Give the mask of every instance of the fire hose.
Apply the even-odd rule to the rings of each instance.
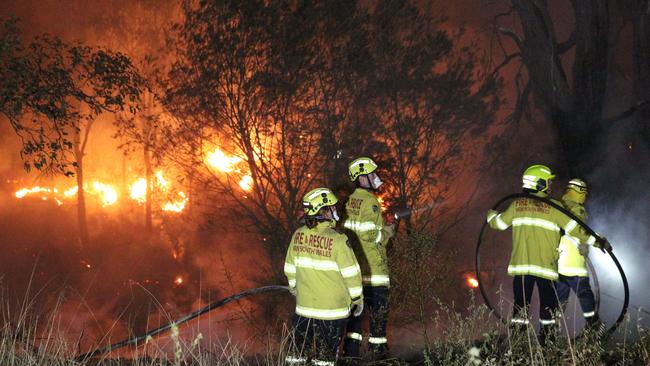
[[[110,352],[114,350],[146,341],[147,338],[157,335],[183,323],[187,322],[222,306],[245,297],[265,292],[278,291],[289,291],[288,286],[270,285],[244,291],[210,304],[170,323],[146,332],[144,334],[123,340],[105,347],[96,349],[92,351],[80,355],[75,358],[75,362],[83,362],[93,357]]]
[[[588,233],[600,241],[604,240],[600,236],[585,223],[565,208],[549,199],[532,195],[527,193],[519,193],[509,195],[503,198],[496,203],[493,207],[494,211],[505,202],[518,198],[528,198],[546,203],[564,214],[578,223]],[[484,222],[478,237],[475,254],[476,268],[476,276],[481,294],[486,304],[497,318],[501,321],[505,323],[506,321],[496,308],[491,303],[486,293],[481,276],[481,272],[480,249],[482,244],[484,232],[489,223]],[[610,334],[614,332],[619,325],[624,320],[629,304],[629,287],[626,275],[618,259],[613,252],[611,248],[607,248],[606,252],[617,267],[624,287],[624,294],[623,305],[619,316],[615,322],[607,332]],[[592,271],[595,277],[595,272]]]

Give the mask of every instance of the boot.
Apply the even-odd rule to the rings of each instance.
[[[592,332],[596,335],[598,339],[602,339],[604,336],[606,331],[606,327],[600,318],[598,314],[595,315],[587,319],[587,323],[585,327],[585,332]]]

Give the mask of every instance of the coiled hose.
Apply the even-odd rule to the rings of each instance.
[[[602,240],[599,235],[586,224],[572,213],[560,205],[547,198],[540,197],[525,193],[519,193],[506,196],[497,202],[492,208],[495,210],[504,203],[519,198],[527,198],[539,201],[548,204],[577,222],[580,226],[584,228],[586,232],[600,240]],[[483,237],[485,230],[488,225],[487,220],[483,225],[480,231],[477,242],[475,255],[476,271],[476,276],[481,294],[486,304],[497,318],[501,321],[505,323],[506,321],[496,308],[491,303],[486,293],[481,276],[481,272],[480,249],[483,241]],[[627,278],[623,269],[619,261],[611,249],[607,249],[606,251],[616,266],[622,279],[624,290],[624,297],[622,309],[616,321],[608,331],[609,334],[613,333],[624,319],[629,305],[629,287]],[[590,266],[591,272],[595,275],[593,271]]]

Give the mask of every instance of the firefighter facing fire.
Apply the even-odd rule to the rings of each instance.
[[[559,281],[555,283],[558,299],[564,309],[572,289],[578,298],[588,327],[597,328],[600,323],[600,320],[595,308],[595,299],[589,281],[585,258],[588,254],[589,246],[569,234],[565,234],[561,239],[559,249],[559,259],[558,263]],[[587,193],[587,185],[583,180],[577,179],[572,179],[568,184],[565,193],[562,198],[563,206],[584,222],[586,222],[587,216],[584,206]]]
[[[297,229],[291,239],[285,261],[284,271],[289,283],[290,290],[296,296],[296,304],[293,329],[293,340],[295,346],[285,359],[288,365],[305,363],[311,359],[312,364],[319,366],[335,366],[337,348],[338,349],[345,324],[351,312],[359,317],[363,309],[363,295],[360,268],[346,235],[334,230],[338,216],[335,206],[338,200],[328,188],[317,188],[307,193],[303,199],[305,218],[305,225]],[[311,349],[316,342],[316,352]]]
[[[386,246],[393,233],[393,225],[387,225],[382,217],[381,206],[375,193],[383,183],[376,172],[378,165],[371,159],[364,156],[351,162],[349,166],[349,174],[351,181],[356,182],[357,188],[349,197],[345,205],[347,218],[343,225],[357,235],[353,246],[362,269],[364,299],[370,318],[370,333],[368,339],[369,349],[373,359],[378,360],[388,358],[388,349],[386,331],[389,301],[389,288],[390,282]],[[346,330],[344,353],[350,363],[356,363],[360,355],[359,348],[363,339],[362,332],[362,317],[350,319]]]
[[[543,344],[552,332],[555,322],[554,313],[558,306],[553,282],[558,280],[558,247],[562,233],[569,235],[586,244],[593,245],[596,241],[595,237],[588,235],[576,221],[545,203],[529,198],[517,198],[502,214],[492,209],[487,212],[487,221],[492,228],[503,231],[512,226],[512,251],[507,273],[513,278],[514,307],[510,325],[517,329],[526,329],[528,324],[527,309],[536,283],[540,301],[540,340]],[[549,168],[543,165],[533,165],[526,169],[523,175],[523,191],[539,197],[548,197],[552,180],[555,176]],[[605,240],[601,245],[609,245]]]

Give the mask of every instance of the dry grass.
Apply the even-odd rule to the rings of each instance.
[[[436,270],[423,260],[423,251],[436,249],[435,240],[422,235],[413,236],[411,244],[402,242],[403,260],[413,270],[403,272],[404,277],[395,281],[405,286],[414,286],[409,290],[402,287],[403,296],[393,296],[393,301],[401,301],[400,306],[394,305],[391,322],[393,327],[410,327],[421,334],[413,340],[411,351],[415,356],[408,360],[391,360],[391,364],[454,365],[463,366],[478,365],[650,365],[650,330],[642,328],[628,320],[620,328],[618,340],[600,340],[596,333],[586,333],[575,340],[568,336],[568,327],[561,327],[557,339],[543,347],[538,343],[533,327],[517,333],[498,323],[487,308],[472,297],[460,309],[435,297],[435,281],[440,281],[441,274],[428,272]],[[209,339],[208,335],[195,334],[189,338],[180,336],[178,327],[169,332],[170,344],[163,346],[158,342],[150,341],[138,348],[122,354],[130,354],[130,359],[105,357],[76,363],[74,359],[79,352],[79,340],[73,340],[65,331],[62,320],[52,315],[66,301],[62,295],[51,306],[47,315],[35,305],[38,293],[24,300],[17,306],[11,306],[6,296],[0,296],[0,365],[107,365],[127,365],[131,366],[160,365],[234,366],[243,365],[281,365],[291,342],[287,328],[259,336],[266,339],[265,351],[252,351],[244,344],[239,344],[231,338]],[[159,313],[166,314],[161,307]]]
[[[630,327],[629,321],[622,342],[601,342],[593,332],[586,334],[576,340],[561,336],[554,342],[543,347],[538,344],[532,327],[522,333],[510,333],[507,328],[492,325],[489,312],[484,306],[471,305],[466,316],[443,304],[437,304],[438,309],[430,316],[431,324],[428,330],[433,340],[419,351],[422,356],[408,361],[393,360],[393,364],[415,363],[429,365],[583,365],[617,364],[622,365],[650,365],[650,332],[646,329]],[[221,341],[208,342],[200,334],[189,340],[183,339],[176,328],[171,333],[172,348],[160,349],[156,342],[150,342],[142,347],[132,350],[133,359],[101,358],[78,363],[74,361],[76,344],[67,340],[59,331],[56,320],[46,320],[29,313],[29,305],[13,318],[4,305],[2,310],[4,323],[0,331],[0,365],[125,365],[134,366],[157,365],[216,365],[233,366],[253,364],[260,365],[282,365],[289,340],[287,336],[281,337],[279,342],[273,340],[271,334],[266,354],[253,357],[247,351],[247,347],[237,344],[229,338]]]

